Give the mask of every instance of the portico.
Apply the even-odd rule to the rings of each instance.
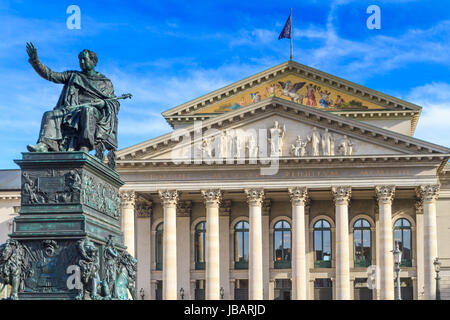
[[[137,257],[149,261],[138,268],[138,284],[151,299],[183,299],[341,299],[395,299],[392,246],[397,241],[404,252],[400,276],[405,296],[416,299],[433,299],[434,275],[432,262],[437,255],[437,200],[441,189],[442,171],[450,155],[450,149],[412,138],[420,108],[394,98],[379,95],[369,89],[348,83],[334,77],[326,77],[294,62],[289,62],[245,80],[170,110],[163,114],[175,131],[118,152],[117,168],[125,184],[121,190],[124,194],[135,194],[134,205],[128,199],[122,204],[125,239],[132,239],[133,230],[144,225],[149,232],[134,234]],[[331,110],[291,101],[274,89],[274,94],[244,105],[247,93],[266,86],[273,88],[282,80],[320,82],[322,86],[338,91],[347,90],[337,96],[356,99],[351,103],[361,109],[349,112],[337,106]],[[135,228],[130,226],[132,206],[142,208],[141,202],[151,204],[150,214],[136,214]]]

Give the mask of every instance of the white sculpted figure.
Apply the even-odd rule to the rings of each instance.
[[[244,155],[245,157],[245,150],[246,149],[242,148],[246,146],[242,144],[244,143],[244,142],[241,135],[237,134],[235,134],[234,138],[235,156],[237,158],[241,158],[243,155],[242,156],[242,151],[244,151]]]
[[[312,133],[308,136],[307,140],[311,145],[312,155],[315,156],[319,156],[319,146],[321,138],[321,136],[319,132],[318,131],[317,127],[313,127]]]
[[[321,142],[323,155],[334,155],[334,147],[335,143],[334,136],[329,132],[327,128],[326,127],[324,134],[322,135]]]
[[[216,136],[216,140],[217,138],[219,142],[218,147],[220,154],[219,158],[223,158],[227,157],[227,138],[226,131],[223,131],[222,130],[221,135]]]
[[[211,159],[213,157],[212,152],[212,138],[204,138],[201,144],[201,146],[200,148],[202,152],[202,157],[207,159]]]
[[[285,124],[281,129],[277,120],[274,123],[274,127],[270,129],[270,139],[269,139],[271,147],[271,152],[270,156],[281,156],[282,154],[283,139],[286,133],[286,129]]]
[[[230,130],[226,132],[226,144],[227,158],[229,159],[233,159],[234,157],[235,152],[234,151],[234,145],[235,141],[234,136],[234,130]]]
[[[340,142],[339,147],[338,145],[338,150],[341,155],[352,155],[353,153],[353,143],[345,134],[343,138]]]
[[[301,136],[297,136],[297,137],[294,144],[292,145],[291,146],[291,154],[297,157],[302,157],[306,155],[306,150],[307,142],[302,140]]]
[[[247,146],[250,158],[257,158],[258,154],[258,146],[254,135],[250,135],[248,139]]]

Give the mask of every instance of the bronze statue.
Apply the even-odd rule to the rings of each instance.
[[[17,300],[19,290],[24,287],[25,278],[31,275],[32,271],[31,266],[25,256],[25,249],[16,239],[8,239],[5,243],[0,246],[0,291],[2,291],[5,285],[11,285],[11,289],[10,300]]]
[[[104,151],[108,149],[108,162],[111,167],[115,167],[115,151],[117,147],[117,116],[120,106],[118,99],[130,98],[131,94],[126,94],[119,97],[115,96],[113,86],[109,79],[95,70],[98,59],[96,53],[86,49],[78,55],[81,71],[54,72],[39,60],[36,49],[32,43],[27,43],[27,52],[29,56],[29,62],[40,76],[47,80],[60,84],[65,84],[56,106],[52,111],[45,112],[43,116],[37,145],[27,145],[29,152],[70,151],[81,151],[88,152],[92,150],[96,150],[96,156],[102,160]]]

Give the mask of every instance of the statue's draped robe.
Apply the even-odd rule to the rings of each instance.
[[[54,110],[44,113],[38,143],[42,142],[48,146],[50,151],[56,151],[79,150],[80,146],[85,146],[92,150],[97,143],[107,141],[109,146],[117,148],[117,116],[119,109],[119,104],[117,100],[107,100],[115,96],[111,81],[100,73],[90,76],[78,71],[55,72],[44,65],[38,60],[30,60],[31,64],[38,74],[47,80],[64,85],[63,89]],[[105,101],[105,106],[101,108],[88,104],[100,99]],[[67,136],[75,137],[75,140],[63,141]],[[72,106],[88,103],[84,106],[71,108]]]

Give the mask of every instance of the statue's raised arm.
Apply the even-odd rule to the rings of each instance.
[[[108,150],[108,166],[115,168],[115,151],[117,147],[117,116],[119,109],[119,99],[131,98],[131,93],[117,97],[114,92],[113,85],[109,79],[95,70],[98,60],[96,53],[86,49],[79,53],[78,58],[81,71],[54,72],[40,62],[36,49],[32,43],[27,43],[27,52],[29,56],[29,61],[35,70],[44,78],[53,82],[65,84],[54,110],[45,112],[42,120],[38,143],[26,146],[30,152],[90,151],[95,149],[97,158],[103,160],[105,150]]]
[[[45,79],[57,83],[66,83],[70,76],[69,72],[57,72],[53,71],[48,67],[43,64],[39,59],[37,54],[37,50],[34,46],[32,42],[26,44],[27,53],[29,57],[29,62],[38,74]]]

